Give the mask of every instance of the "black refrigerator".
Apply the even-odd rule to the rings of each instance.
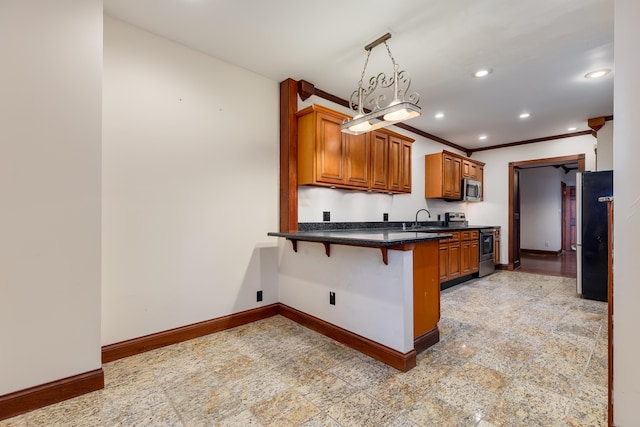
[[[601,301],[607,301],[608,295],[608,261],[609,257],[608,206],[603,200],[613,196],[613,171],[580,172],[576,176],[577,246],[577,293],[585,298]]]

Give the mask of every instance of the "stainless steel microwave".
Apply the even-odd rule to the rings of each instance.
[[[472,179],[464,178],[462,181],[462,200],[469,202],[477,202],[481,201],[482,193],[482,186],[481,182]]]

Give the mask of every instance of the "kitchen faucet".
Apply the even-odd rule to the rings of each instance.
[[[420,209],[416,212],[415,225],[416,226],[418,226],[418,214],[422,211],[426,211],[430,219],[431,217],[430,212],[426,209],[422,208],[424,209]]]

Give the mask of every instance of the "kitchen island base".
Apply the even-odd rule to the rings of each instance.
[[[379,250],[370,245],[360,247],[351,242],[347,246],[332,241],[330,256],[322,242],[299,239],[294,248],[282,242],[279,273],[280,302],[283,306],[283,315],[398,369],[404,371],[414,367],[417,351],[421,351],[438,342],[439,336],[437,326],[440,316],[440,293],[438,269],[438,239],[434,238],[389,248],[386,263],[382,261]],[[335,304],[331,304],[329,294],[335,295]],[[282,236],[291,239],[298,236]]]

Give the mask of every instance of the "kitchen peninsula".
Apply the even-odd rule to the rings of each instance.
[[[436,233],[428,227],[406,227],[383,224],[378,227],[364,227],[353,224],[336,226],[328,230],[326,223],[324,229],[307,229],[303,231],[283,233],[268,233],[272,236],[284,237],[292,243],[283,248],[280,266],[280,302],[291,310],[290,317],[356,349],[405,372],[415,366],[416,354],[439,341],[438,321],[440,317],[439,240],[449,238],[450,234]]]

